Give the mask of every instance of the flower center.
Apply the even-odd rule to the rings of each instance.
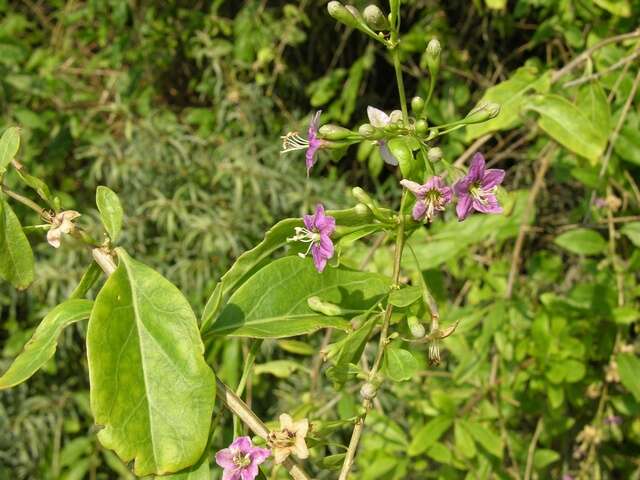
[[[287,239],[289,241],[298,241],[309,244],[307,249],[305,253],[301,253],[297,254],[302,258],[305,258],[309,253],[313,245],[321,242],[321,236],[319,232],[315,230],[309,230],[303,227],[294,227],[295,235]]]
[[[240,468],[244,468],[250,465],[251,463],[251,459],[249,455],[248,454],[244,454],[241,452],[239,452],[234,455],[233,460],[234,464],[238,467]]]
[[[484,189],[480,183],[481,182],[474,182],[469,189],[470,195],[476,200],[485,205],[488,203],[486,197],[491,194],[495,193],[497,186],[490,189]]]
[[[291,151],[302,150],[307,149],[310,145],[309,141],[301,136],[296,132],[290,132],[286,135],[281,137],[282,141],[282,148],[281,153],[286,153]]]

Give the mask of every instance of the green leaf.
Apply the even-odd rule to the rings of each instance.
[[[534,464],[536,469],[543,469],[560,459],[560,454],[553,450],[547,449],[536,449],[534,456]]]
[[[101,216],[101,220],[109,236],[113,242],[116,242],[119,238],[122,227],[124,212],[120,200],[115,192],[104,186],[98,186],[96,193],[96,203]]]
[[[254,367],[254,373],[256,376],[262,374],[270,374],[280,378],[287,378],[298,369],[302,367],[300,364],[290,360],[274,360],[261,364],[256,364]]]
[[[241,336],[260,338],[279,338],[311,333],[321,328],[331,327],[347,330],[351,325],[341,317],[328,317],[310,309],[306,300],[312,296],[321,296],[324,301],[340,305],[343,309],[353,311],[366,310],[382,299],[390,287],[391,281],[388,277],[371,273],[351,271],[339,268],[328,268],[322,273],[317,272],[310,258],[302,259],[295,255],[276,260],[256,273],[236,291],[206,334]]]
[[[0,195],[0,277],[8,281],[15,287],[19,289],[25,289],[32,283],[34,276],[34,259],[31,247],[22,229],[20,222],[11,208],[2,195]]]
[[[498,116],[486,122],[466,126],[466,141],[468,142],[490,132],[511,129],[521,124],[520,113],[522,107],[530,92],[535,91],[542,93],[548,92],[550,85],[550,72],[541,73],[535,68],[531,66],[525,66],[520,68],[507,80],[487,89],[485,93],[478,104],[492,102],[500,104],[501,108]]]
[[[409,306],[417,301],[422,298],[422,291],[420,286],[409,286],[404,288],[396,289],[392,290],[389,296],[389,303],[395,306],[400,308]]]
[[[391,153],[398,162],[403,178],[412,178],[412,173],[415,161],[411,150],[408,145],[408,141],[404,138],[396,137],[388,141],[388,147]]]
[[[0,176],[6,172],[6,168],[14,158],[18,151],[20,143],[19,129],[16,127],[9,127],[4,132],[0,138]]]
[[[419,367],[418,360],[407,350],[395,347],[390,347],[385,350],[383,360],[383,366],[382,371],[385,376],[395,381],[403,381],[410,380],[415,374]]]
[[[186,469],[179,472],[168,475],[155,476],[156,480],[211,480],[211,473],[209,464],[208,455],[203,455],[202,459],[196,464]]]
[[[597,130],[601,131],[603,135],[609,136],[611,129],[611,112],[609,103],[605,92],[600,83],[596,81],[592,81],[582,87],[579,91],[578,97],[576,102],[579,109],[584,112],[587,118]]]
[[[640,358],[632,354],[625,353],[616,355],[616,362],[618,366],[618,369],[621,382],[632,394],[638,402],[640,399]]]
[[[628,115],[624,125],[622,127],[614,144],[614,152],[625,160],[636,165],[640,165],[640,150],[637,146],[640,144],[640,115],[632,111]]]
[[[460,421],[456,421],[454,427],[454,435],[456,450],[462,455],[467,458],[472,458],[476,455],[477,451],[474,440],[470,433]]]
[[[54,208],[54,202],[52,196],[48,187],[45,182],[36,177],[29,174],[21,169],[17,169],[15,170],[22,182],[34,190],[35,190],[39,197],[48,203],[50,207]]]
[[[438,441],[443,434],[450,428],[453,422],[452,419],[444,416],[440,416],[433,419],[426,423],[416,434],[409,445],[408,454],[411,456],[415,456],[419,455],[427,450]]]
[[[364,322],[360,327],[327,348],[328,353],[327,355],[332,361],[334,365],[327,370],[327,374],[333,381],[337,390],[347,381],[349,374],[349,364],[357,364],[360,358],[371,333],[376,323],[375,317]]]
[[[594,0],[594,3],[601,8],[617,16],[624,17],[629,17],[631,14],[631,6],[628,0]]]
[[[502,10],[506,7],[507,1],[508,0],[485,0],[486,6],[490,9],[498,10]]]
[[[525,106],[526,109],[537,112],[540,116],[538,124],[546,133],[569,150],[587,159],[593,164],[597,164],[607,144],[608,131],[595,126],[589,118],[577,107],[560,95],[547,94],[533,97]]]
[[[117,453],[124,462],[135,460],[134,471],[138,476],[172,473],[188,467],[198,461],[207,443],[211,416],[215,399],[215,377],[203,358],[204,347],[198,332],[196,319],[188,303],[179,290],[157,272],[130,257],[124,250],[118,248],[119,265],[98,294],[91,314],[87,335],[87,348],[91,389],[91,407],[97,424],[105,426],[98,434],[100,442]]]
[[[25,346],[23,351],[19,354],[6,372],[0,378],[0,390],[12,387],[27,380],[49,360],[55,354],[58,336],[64,328],[75,322],[89,318],[93,301],[76,299],[68,300],[57,306],[47,314],[35,331],[32,337]]]
[[[603,253],[607,244],[605,239],[596,231],[582,228],[578,228],[564,233],[555,238],[554,242],[561,247],[575,254],[588,255],[595,255]]]
[[[498,458],[502,458],[502,451],[503,449],[502,440],[500,436],[492,432],[491,430],[479,423],[463,420],[459,420],[463,425],[465,429],[469,432],[476,442],[482,446],[486,451]]]
[[[640,247],[640,222],[632,222],[624,225],[620,230],[621,233],[627,236],[636,247]]]

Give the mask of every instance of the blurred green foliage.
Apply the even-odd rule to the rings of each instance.
[[[427,367],[426,350],[416,346],[412,380],[380,392],[377,412],[369,418],[354,478],[558,478],[583,471],[587,478],[640,478],[640,386],[638,382],[638,323],[639,223],[632,221],[640,210],[640,117],[637,92],[631,108],[625,107],[633,88],[639,43],[610,43],[552,86],[552,73],[604,38],[637,29],[638,1],[504,0],[432,2],[403,1],[403,52],[408,93],[426,96],[429,84],[419,61],[429,39],[437,36],[443,45],[442,75],[427,115],[438,124],[464,116],[482,96],[502,102],[502,115],[488,124],[454,132],[440,146],[449,160],[461,156],[472,142],[491,134],[482,147],[490,162],[508,170],[507,216],[441,222],[411,238],[421,266],[405,271],[406,280],[425,277],[440,304],[444,324],[462,320],[456,334],[443,342],[443,368]],[[330,206],[348,205],[346,184],[360,185],[388,197],[398,197],[397,179],[372,147],[320,158],[320,174],[307,181],[301,157],[278,155],[278,136],[295,126],[304,131],[310,110],[322,108],[330,121],[354,124],[364,119],[367,104],[387,109],[398,106],[390,61],[364,37],[334,25],[322,2],[246,1],[0,1],[0,126],[21,125],[23,142],[19,160],[30,172],[46,178],[65,208],[90,212],[98,183],[110,186],[124,202],[126,222],[122,241],[184,291],[198,313],[222,272],[276,220],[306,212],[320,198]],[[89,411],[83,342],[85,324],[66,329],[56,358],[28,384],[0,393],[0,478],[32,479],[131,478],[125,465],[97,443]],[[338,431],[348,442],[349,420],[357,413],[357,389],[348,383],[337,398],[316,373],[320,337],[264,341],[248,395],[266,419],[284,411],[317,415],[317,432]],[[86,251],[71,243],[54,255],[47,244],[33,242],[38,259],[37,280],[26,294],[0,284],[0,371],[4,371],[47,311],[71,292],[89,259]],[[548,126],[556,118],[535,102],[551,91],[576,101],[576,123],[593,125],[595,149],[575,142],[575,133]],[[248,343],[230,339],[216,346],[210,359],[227,383],[237,384]],[[385,245],[370,255],[371,242],[362,242],[343,262],[359,266],[368,256],[371,271],[389,272],[392,252]],[[620,116],[626,115],[609,160],[610,189],[601,180],[599,159]],[[551,166],[530,218],[526,218],[527,200],[544,155]],[[509,285],[512,252],[522,224],[529,230],[518,256],[524,275]],[[226,446],[232,434],[230,417],[224,415],[212,440],[215,448]],[[596,72],[596,79],[571,88],[565,82]],[[81,221],[90,229],[99,217],[96,210]],[[344,453],[338,445],[323,446],[325,455]],[[28,211],[15,208],[20,216],[38,222]],[[549,136],[564,147],[549,151]],[[604,207],[594,207],[593,198],[604,198]],[[610,214],[630,221],[608,222]],[[322,406],[333,401],[338,413]]]

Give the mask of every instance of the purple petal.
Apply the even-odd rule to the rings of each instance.
[[[497,214],[502,213],[503,209],[499,204],[495,195],[488,194],[484,198],[484,203],[474,199],[473,202],[473,208],[477,211],[482,213],[493,214]]]
[[[303,217],[303,221],[306,228],[311,231],[314,228],[315,224],[315,215],[304,215]]]
[[[327,258],[323,254],[319,245],[318,244],[312,246],[311,250],[315,267],[319,273],[322,273],[326,266],[327,262]]]
[[[463,221],[467,217],[471,211],[473,203],[471,195],[459,195],[458,200],[456,207],[456,211],[459,221]]]
[[[423,218],[425,214],[427,209],[426,202],[422,200],[418,200],[415,204],[412,213],[414,220],[419,221]]]
[[[322,112],[323,111],[319,110],[314,113],[310,122],[308,130],[308,136],[310,141],[312,139],[310,138],[315,138],[317,132],[319,128],[319,126],[320,116]]]
[[[252,461],[252,464],[259,465],[265,461],[271,454],[271,452],[269,449],[257,447],[253,447],[249,455]]]
[[[447,186],[445,186],[439,189],[444,203],[447,204],[451,202],[453,196],[453,192],[451,188]]]
[[[472,183],[474,183],[472,179],[468,177],[464,177],[454,184],[453,188],[456,195],[458,196],[462,196],[467,194]]]
[[[216,462],[218,465],[224,469],[235,469],[236,466],[233,460],[234,458],[234,451],[230,448],[226,448],[217,452],[215,456]]]
[[[321,144],[313,142],[309,146],[306,151],[305,155],[307,172],[307,176],[309,176],[311,168],[315,165],[316,159],[316,153]]]
[[[333,243],[327,235],[321,234],[320,247],[321,253],[328,259],[333,257],[334,251],[334,247]]]
[[[472,179],[472,181],[479,181],[483,179],[485,170],[485,160],[483,155],[478,152],[473,157],[469,170],[468,174],[466,178]]]
[[[334,217],[329,216],[325,216],[324,221],[321,225],[317,225],[319,232],[324,235],[330,236],[335,230],[336,226],[336,222]]]
[[[398,162],[391,152],[387,145],[386,141],[378,140],[379,150],[381,155],[385,163],[393,166],[397,166]]]
[[[242,436],[235,439],[229,447],[231,449],[237,449],[244,453],[249,452],[252,447],[251,439],[247,436]]]
[[[501,184],[503,180],[505,175],[505,171],[501,169],[490,169],[486,170],[484,176],[482,180],[481,185],[483,189],[488,190],[496,186]]]
[[[321,228],[320,226],[325,224],[326,220],[325,212],[324,207],[322,204],[318,203],[315,210],[314,215],[314,222],[313,226],[316,228]]]
[[[223,472],[222,480],[241,480],[241,475],[240,471],[236,470],[229,470],[225,469]]]
[[[425,194],[425,190],[424,186],[412,181],[406,179],[400,181],[401,185],[418,197],[423,197]]]
[[[425,183],[424,188],[426,190],[430,190],[435,189],[439,190],[445,186],[443,181],[442,181],[441,177],[437,176],[433,176]]]
[[[240,476],[241,480],[254,480],[258,474],[258,466],[252,463],[246,467],[245,467],[241,470],[241,474]]]

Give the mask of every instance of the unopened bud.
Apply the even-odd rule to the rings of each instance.
[[[326,124],[321,126],[318,132],[320,137],[325,139],[332,140],[341,140],[346,138],[353,133],[346,128],[336,125],[330,124]]]
[[[442,159],[443,155],[443,154],[442,150],[438,147],[433,147],[428,150],[427,154],[428,160],[432,162],[432,163],[436,163]]]
[[[440,62],[441,47],[440,42],[436,39],[432,39],[428,44],[423,58],[426,63],[433,81],[437,75],[439,70]]]
[[[407,324],[412,336],[417,339],[424,338],[426,334],[426,330],[423,324],[419,320],[416,316],[409,316],[407,319]]]
[[[439,57],[441,53],[441,46],[440,42],[436,39],[435,38],[431,40],[430,40],[427,46],[427,55],[435,59],[439,58]]]
[[[464,119],[461,123],[466,124],[481,123],[496,117],[500,111],[500,105],[496,103],[491,102],[487,102],[479,105],[470,112]]]
[[[312,296],[307,299],[307,304],[311,310],[322,314],[328,316],[340,316],[344,314],[344,312],[342,308],[332,303],[324,301],[316,296]]]
[[[359,127],[358,132],[361,136],[366,137],[370,137],[376,134],[376,130],[371,124],[365,123]]]
[[[360,12],[355,6],[351,5],[345,5],[345,7],[353,16],[356,20],[360,22],[364,22],[364,20],[361,13]]]
[[[358,28],[358,22],[356,17],[344,6],[340,2],[336,1],[330,1],[327,5],[327,9],[329,14],[335,19],[340,22],[350,27],[354,28]]]
[[[352,194],[356,200],[357,200],[361,203],[367,206],[371,204],[372,204],[372,200],[370,196],[360,187],[354,187],[352,190]]]
[[[413,113],[418,114],[420,114],[424,108],[425,102],[423,98],[419,96],[416,96],[411,99],[411,106]]]
[[[421,135],[421,136],[426,134],[428,129],[428,125],[426,121],[422,119],[418,120],[415,124],[415,128],[416,134]]]
[[[365,382],[362,386],[360,390],[360,394],[363,399],[367,400],[371,400],[375,398],[377,394],[377,388],[374,384],[370,382]]]
[[[363,15],[364,19],[369,27],[377,31],[386,31],[389,29],[389,25],[388,21],[386,17],[379,7],[375,5],[368,5],[364,10]]]
[[[360,216],[368,216],[370,212],[370,211],[366,205],[362,203],[359,203],[355,205],[354,209],[356,214]]]

